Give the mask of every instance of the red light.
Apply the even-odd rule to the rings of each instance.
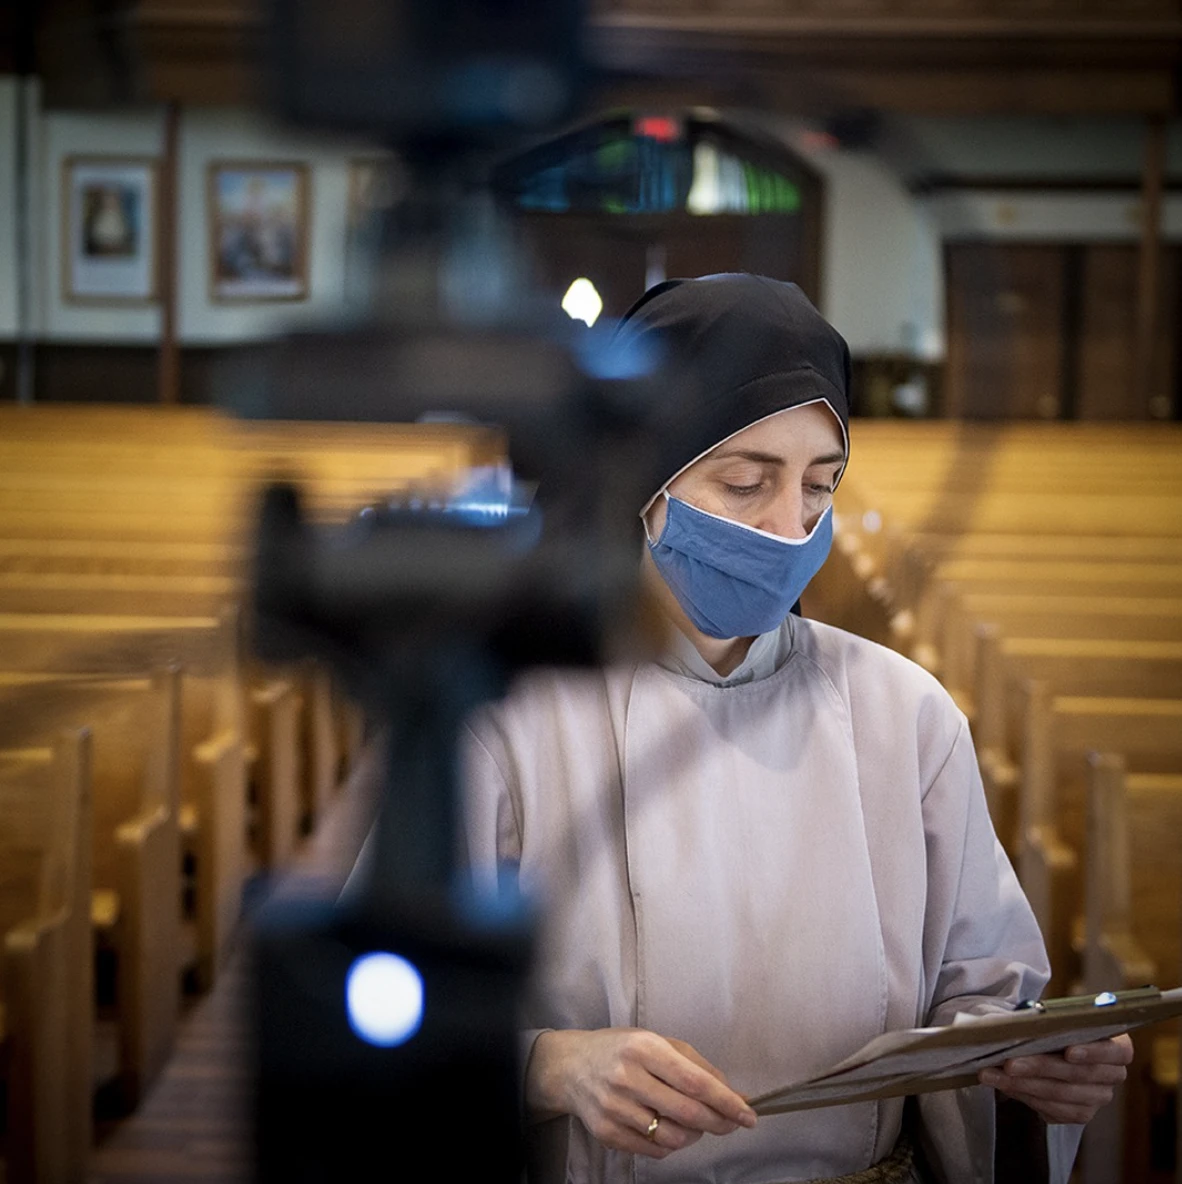
[[[650,138],[659,142],[668,143],[676,142],[681,139],[681,129],[679,121],[671,117],[655,116],[639,117],[634,124],[634,135]]]
[[[827,151],[836,149],[840,147],[840,142],[837,137],[828,131],[814,130],[806,130],[800,134],[800,146],[807,151]]]

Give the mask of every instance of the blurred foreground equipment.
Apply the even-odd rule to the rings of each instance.
[[[509,444],[507,466],[464,490],[416,490],[363,509],[346,525],[314,522],[296,486],[278,481],[263,493],[255,576],[255,635],[264,659],[324,659],[385,730],[388,765],[378,815],[356,891],[337,902],[270,901],[255,920],[258,1179],[291,1182],[359,1178],[377,1163],[394,1173],[415,1150],[441,1156],[447,1176],[511,1182],[521,1179],[518,1005],[530,966],[533,925],[525,905],[509,894],[471,889],[459,864],[457,740],[465,713],[504,692],[514,673],[535,664],[593,665],[651,649],[639,582],[641,535],[637,512],[667,471],[662,455],[677,427],[661,421],[660,381],[688,382],[662,373],[662,362],[537,306],[518,280],[512,247],[481,187],[482,158],[526,130],[540,130],[573,111],[580,79],[577,7],[551,3],[315,3],[285,0],[274,7],[278,110],[302,124],[368,129],[385,137],[410,172],[402,200],[391,209],[379,312],[361,327],[296,333],[270,351],[261,371],[231,383],[225,399],[241,415],[287,420],[411,421],[438,413],[503,427]]]

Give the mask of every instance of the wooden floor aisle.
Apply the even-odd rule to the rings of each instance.
[[[233,956],[210,993],[191,1000],[182,1021],[177,1048],[164,1073],[133,1115],[110,1123],[98,1123],[88,1174],[88,1184],[247,1184],[253,1179],[252,1130],[250,1120],[251,1087],[250,960],[248,919]],[[371,813],[369,762],[365,759],[341,789],[325,819],[305,843],[287,876],[260,889],[266,893],[334,898],[359,852]]]
[[[132,1116],[109,1124],[98,1123],[88,1176],[89,1184],[172,1184],[246,1184],[253,1179],[249,1114],[250,1088],[250,1048],[246,1006],[248,999],[247,950],[240,945],[211,993],[196,999],[183,1019],[177,1048],[161,1079]]]

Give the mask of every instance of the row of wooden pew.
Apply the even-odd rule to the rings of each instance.
[[[1182,427],[1114,424],[1005,425],[857,423],[850,472],[838,492],[836,552],[810,592],[818,614],[906,653],[938,676],[970,719],[994,823],[1036,911],[1052,959],[1051,994],[1093,993],[1154,983],[1164,988],[1182,985]],[[1182,1182],[1182,1157],[1177,1152],[1179,1044],[1174,1025],[1159,1025],[1136,1034],[1137,1058],[1121,1103],[1089,1125],[1081,1164],[1086,1184]]]
[[[5,1163],[9,1184],[84,1181],[96,1097],[115,1095],[124,1109],[135,1108],[172,1054],[185,993],[212,987],[232,947],[251,887],[282,870],[329,803],[363,740],[362,718],[324,667],[311,659],[278,668],[254,656],[249,605],[252,537],[260,485],[275,476],[296,479],[317,519],[341,522],[366,505],[417,484],[437,485],[499,453],[500,441],[484,430],[421,425],[243,424],[204,409],[0,408],[0,918],[4,933],[0,1026],[7,1101]]]

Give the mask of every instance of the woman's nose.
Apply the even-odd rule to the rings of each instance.
[[[781,537],[793,539],[801,539],[807,537],[811,524],[806,521],[807,515],[800,490],[782,490],[768,507],[762,521],[757,524],[758,528]]]

